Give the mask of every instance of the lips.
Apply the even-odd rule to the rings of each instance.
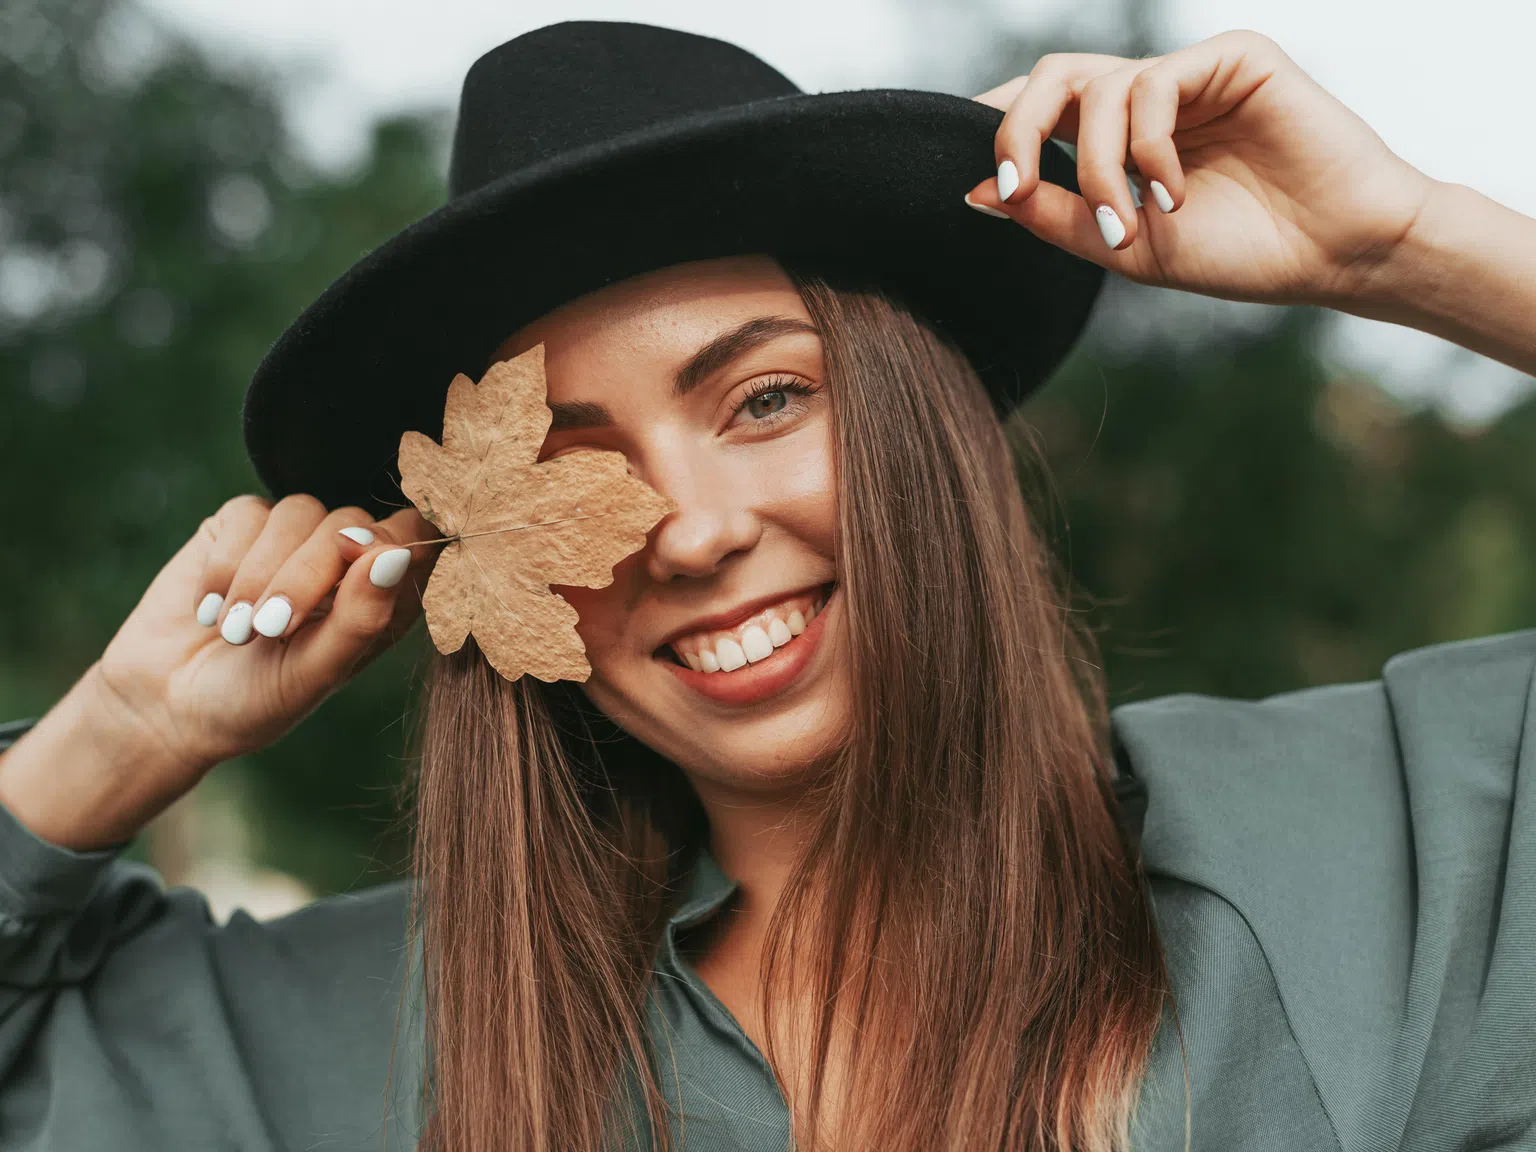
[[[814,670],[826,666],[821,650],[821,641],[835,623],[840,603],[840,588],[835,583],[768,603],[760,601],[744,606],[745,615],[726,613],[713,618],[718,627],[677,634],[672,643],[685,646],[698,662],[698,669],[683,659],[671,643],[656,651],[655,659],[680,685],[717,706],[733,709],[748,708],[777,700]],[[812,613],[803,631],[774,648],[769,632],[782,639],[788,629],[788,617],[795,611]],[[740,649],[743,663],[726,672],[720,665],[720,653],[723,646],[730,664],[735,662],[726,641]],[[749,647],[754,655],[763,652],[764,641],[757,638],[754,627],[766,638],[767,654],[751,660],[748,656]],[[706,650],[713,656],[717,671],[704,672]],[[775,628],[773,619],[763,620],[769,614],[777,616],[781,628]]]
[[[829,589],[823,588],[795,594],[760,608],[727,628],[704,629],[675,637],[668,646],[679,662],[696,671],[705,673],[732,672],[765,659],[805,631],[825,604]]]
[[[725,611],[704,618],[699,627],[676,631],[653,653],[657,658],[704,673],[736,670],[765,659],[804,631],[823,607],[836,582],[803,589],[776,599],[761,599],[735,611]]]

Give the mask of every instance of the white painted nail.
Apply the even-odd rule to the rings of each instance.
[[[993,207],[975,202],[966,193],[964,200],[967,205],[977,211],[986,215],[1004,219],[1011,219],[1007,213]]]
[[[1150,189],[1153,199],[1162,213],[1170,213],[1174,208],[1174,201],[1165,186],[1157,180],[1151,180]]]
[[[729,672],[740,668],[747,663],[747,658],[741,646],[729,638],[724,638],[717,642],[716,651],[721,670]]]
[[[350,526],[339,530],[340,534],[357,543],[364,546],[371,545],[375,539],[374,533],[363,527]]]
[[[1126,228],[1112,207],[1106,204],[1099,207],[1096,212],[1096,219],[1105,243],[1112,249],[1117,248],[1126,236]]]
[[[1012,161],[1006,159],[998,165],[997,174],[998,193],[1000,201],[1007,201],[1020,185],[1020,178],[1016,167]]]
[[[380,553],[374,560],[370,569],[369,578],[372,584],[381,588],[392,588],[402,579],[410,563],[411,553],[409,549],[397,548]]]
[[[744,630],[742,635],[741,646],[747,661],[755,663],[772,654],[774,647],[766,631],[758,625],[753,625]]]
[[[252,605],[248,602],[239,602],[231,606],[226,614],[221,630],[222,637],[230,644],[239,645],[246,643],[251,638],[252,628]]]
[[[216,621],[224,600],[223,596],[215,592],[209,592],[203,597],[196,610],[196,619],[199,624],[205,627],[212,626]]]
[[[292,617],[292,606],[283,596],[273,596],[264,602],[253,618],[252,623],[255,631],[266,637],[273,638],[279,636],[286,628]]]

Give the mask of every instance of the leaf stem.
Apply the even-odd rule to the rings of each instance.
[[[613,513],[604,513],[600,514],[586,514],[561,518],[521,525],[515,525],[424,540],[408,542],[400,546],[407,547],[444,542],[450,542],[484,535],[525,530],[533,528],[602,517]]]

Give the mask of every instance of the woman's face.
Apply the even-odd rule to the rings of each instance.
[[[772,790],[837,743],[848,711],[840,592],[836,589],[834,465],[821,343],[801,298],[782,269],[768,257],[735,257],[676,266],[610,286],[563,306],[517,332],[497,353],[503,359],[543,342],[552,422],[543,457],[587,447],[622,451],[635,473],[678,505],[651,533],[646,548],[620,563],[606,589],[558,588],[576,610],[592,673],[584,689],[608,716],[703,783],[729,789]]]

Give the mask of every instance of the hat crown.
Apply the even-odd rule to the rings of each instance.
[[[536,29],[490,50],[471,66],[462,88],[449,172],[449,197],[457,197],[526,166],[674,118],[756,100],[798,93],[798,87],[768,64],[734,44],[683,31],[630,22],[568,21]]]

